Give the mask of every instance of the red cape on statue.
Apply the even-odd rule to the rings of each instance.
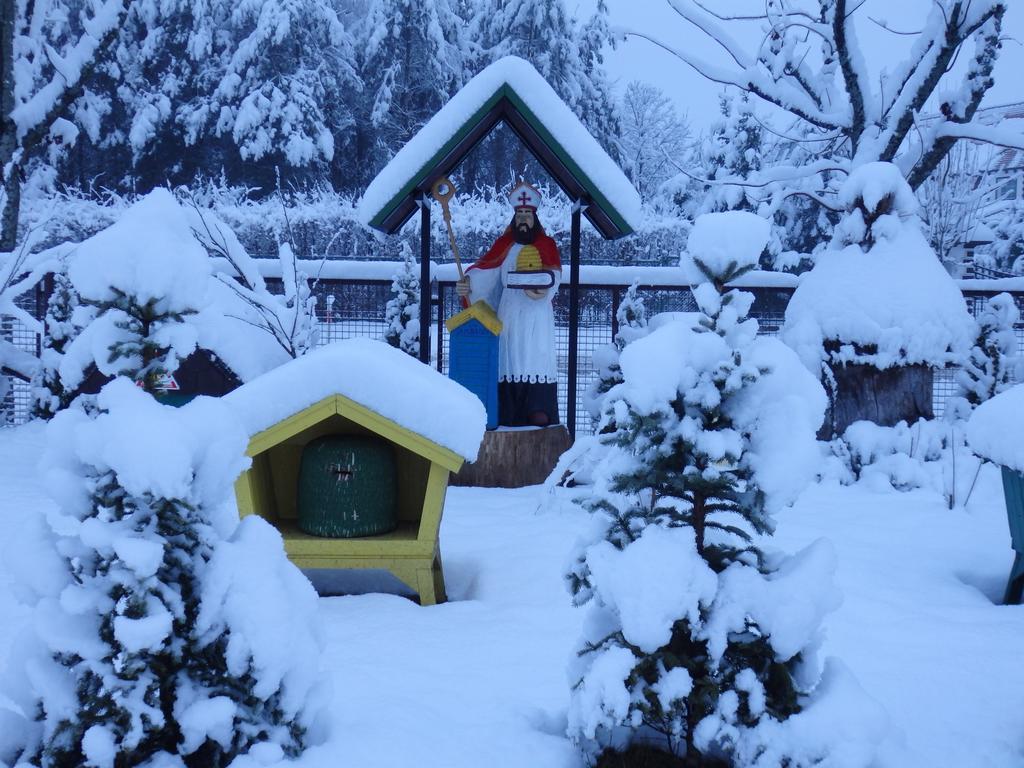
[[[476,262],[466,270],[468,272],[475,269],[487,270],[497,268],[502,265],[509,250],[516,241],[512,231],[509,227],[494,243],[488,251]],[[537,249],[540,255],[542,266],[547,269],[556,270],[561,270],[560,256],[555,241],[548,235],[540,232],[532,243]],[[468,298],[463,296],[462,303],[464,308],[469,306]]]

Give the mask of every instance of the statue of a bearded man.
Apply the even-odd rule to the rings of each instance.
[[[559,423],[557,395],[557,367],[553,302],[561,280],[561,265],[557,245],[544,231],[536,213],[542,198],[533,186],[521,181],[508,196],[514,210],[512,222],[483,257],[470,267],[456,288],[466,306],[481,299],[495,309],[503,325],[499,341],[498,424],[505,426],[549,426]]]

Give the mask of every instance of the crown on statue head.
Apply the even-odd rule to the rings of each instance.
[[[527,182],[521,180],[510,192],[508,198],[513,207],[517,209],[526,208],[536,212],[541,202],[541,196],[538,190]]]

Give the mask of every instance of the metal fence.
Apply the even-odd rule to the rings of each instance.
[[[383,338],[385,333],[384,308],[391,295],[389,280],[322,279],[314,286],[321,344],[353,337]],[[617,331],[615,314],[628,285],[585,284],[580,287],[579,348],[579,370],[576,390],[577,434],[590,434],[593,430],[593,425],[583,406],[584,394],[597,377],[590,361],[595,349],[610,342]],[[439,281],[432,284],[433,296],[430,345],[432,362],[440,372],[448,373],[449,340],[443,321],[461,309],[452,282]],[[792,288],[746,288],[756,296],[750,314],[759,321],[760,333],[774,335],[779,332]],[[643,300],[649,316],[669,312],[693,312],[698,308],[687,286],[642,286],[637,293]],[[568,286],[563,286],[554,302],[559,373],[559,407],[564,422],[568,403]],[[0,424],[18,424],[27,420],[30,410],[29,386],[23,382],[15,381],[0,407]],[[0,334],[20,347],[38,354],[39,342],[35,334],[10,317],[2,317]],[[933,391],[933,402],[936,417],[942,414],[947,399],[957,393],[955,369],[936,370]],[[979,314],[988,298],[999,291],[964,290],[965,298],[972,314]],[[46,305],[41,291],[24,296],[20,304],[38,317]],[[1024,355],[1024,327],[1024,323],[1016,328],[1019,351]],[[1024,291],[1013,294],[1024,315]]]

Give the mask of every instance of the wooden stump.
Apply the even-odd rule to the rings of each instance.
[[[550,474],[562,453],[570,447],[571,440],[564,426],[559,425],[545,428],[487,431],[476,462],[463,465],[462,470],[451,479],[450,485],[466,486],[515,488],[542,483]]]
[[[837,389],[834,403],[821,434],[826,440],[841,434],[856,420],[869,420],[881,426],[893,426],[901,420],[911,424],[921,418],[930,419],[934,417],[932,403],[933,369],[925,365],[902,366],[880,370],[864,363],[833,367]]]

